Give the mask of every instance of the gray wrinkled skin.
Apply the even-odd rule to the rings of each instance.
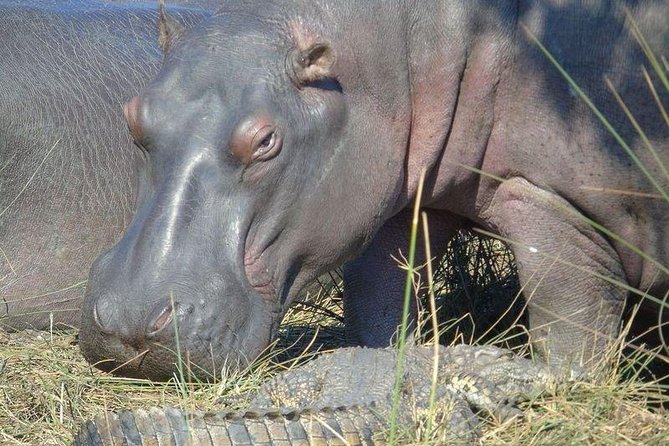
[[[102,414],[85,423],[75,437],[75,445],[156,444],[158,440],[177,446],[188,444],[219,445],[232,443],[253,446],[276,444],[304,444],[317,445],[346,444],[353,445],[384,444],[392,409],[398,354],[394,349],[344,348],[321,356],[306,364],[281,373],[263,384],[247,408],[236,412],[228,410],[212,413],[185,413],[173,408],[125,410]],[[440,346],[436,359],[432,347],[423,346],[406,349],[399,403],[398,422],[400,428],[410,433],[414,431],[418,422],[432,416],[439,420],[441,434],[437,443],[458,444],[472,444],[477,441],[480,431],[480,419],[475,412],[494,416],[501,421],[523,416],[515,403],[554,390],[555,386],[575,378],[545,364],[514,356],[511,351],[487,346],[458,345],[453,347]],[[438,359],[438,375],[434,413],[429,413],[433,363]]]
[[[162,55],[158,45],[157,4],[153,2],[117,2],[57,0],[43,1],[2,1],[0,7],[0,325],[4,329],[49,328],[50,321],[79,326],[83,290],[90,265],[98,254],[118,240],[131,219],[136,189],[136,170],[145,168],[143,156],[132,145],[122,114],[122,104],[140,89],[158,70]],[[205,7],[213,9],[216,2],[190,0],[171,10],[184,23],[191,24],[211,14]]]
[[[136,212],[121,241],[95,261],[83,310],[81,348],[88,361],[111,360],[104,369],[128,363],[119,373],[165,379],[172,374],[177,331],[180,351],[201,375],[216,374],[225,363],[245,362],[259,355],[274,337],[279,321],[302,288],[320,274],[354,257],[347,270],[347,325],[352,338],[365,345],[386,345],[397,325],[402,273],[389,256],[406,247],[406,224],[421,169],[427,172],[423,205],[435,227],[447,229],[434,243],[438,254],[453,227],[473,224],[511,239],[529,309],[530,333],[536,349],[552,362],[593,358],[617,335],[628,292],[604,277],[662,296],[668,279],[622,243],[593,229],[585,218],[593,219],[663,264],[667,259],[667,204],[653,196],[656,191],[526,35],[521,23],[540,39],[587,92],[665,189],[669,185],[602,81],[608,76],[653,142],[665,166],[669,162],[668,133],[638,67],[645,61],[626,26],[622,7],[627,5],[657,54],[667,54],[669,5],[664,1],[565,3],[542,1],[354,2],[229,0],[215,16],[190,29],[171,42],[162,71],[124,110],[130,127],[148,162],[142,169]]]

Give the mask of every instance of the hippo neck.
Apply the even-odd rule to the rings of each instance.
[[[396,205],[397,211],[411,204],[416,196],[421,170],[426,172],[425,187],[422,202],[427,207],[446,209],[462,215],[470,215],[475,204],[463,199],[475,196],[484,154],[493,131],[495,104],[499,88],[504,84],[503,76],[512,61],[511,44],[515,36],[517,12],[513,2],[503,1],[498,2],[465,0],[460,2],[430,2],[432,11],[421,10],[426,16],[410,31],[408,56],[411,88],[411,123],[405,151],[404,183]]]
[[[476,172],[480,168],[493,125],[494,103],[504,70],[509,63],[518,15],[516,2],[508,0],[471,0],[426,2],[422,0],[397,1],[396,7],[389,7],[389,1],[342,2],[329,0],[318,0],[309,2],[296,2],[280,1],[262,9],[268,17],[283,16],[295,41],[308,41],[315,36],[333,44],[337,57],[335,75],[341,83],[351,110],[349,136],[354,133],[363,134],[377,145],[362,147],[348,142],[356,138],[342,138],[341,156],[353,159],[362,151],[369,161],[383,162],[386,175],[393,179],[382,186],[391,192],[381,199],[387,207],[381,221],[408,206],[415,198],[420,174],[424,169],[427,174],[423,203],[430,207],[447,209],[466,216],[468,203],[453,203],[449,191],[458,190],[457,196],[475,196],[466,187],[475,187],[480,177]],[[373,123],[362,129],[358,122]]]

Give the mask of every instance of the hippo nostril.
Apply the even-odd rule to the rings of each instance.
[[[153,317],[149,318],[149,322],[147,330],[147,337],[154,337],[170,325],[175,318],[177,319],[177,323],[184,320],[186,317],[194,311],[194,306],[191,304],[184,304],[176,302],[168,301],[166,304],[157,306],[156,308],[152,313]]]
[[[105,313],[104,309],[98,309],[102,302],[99,301],[94,304],[93,309],[93,317],[94,321],[101,331],[102,333],[107,334],[111,334],[111,331],[109,327],[110,323],[109,315],[105,317]]]
[[[168,301],[165,306],[157,310],[157,316],[151,319],[151,321],[148,326],[148,335],[150,336],[158,334],[161,331],[167,326],[169,325],[172,320],[174,313],[172,303]],[[154,315],[156,312],[154,310]]]

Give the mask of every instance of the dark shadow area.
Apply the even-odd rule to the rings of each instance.
[[[502,348],[517,349],[528,345],[527,328],[528,321],[513,254],[502,242],[462,229],[450,243],[448,251],[435,267],[434,281],[440,343],[446,345],[455,343],[494,344]],[[322,277],[309,288],[307,299],[294,305],[281,327],[277,343],[273,351],[277,362],[290,361],[304,354],[350,346],[346,338],[342,315],[343,301],[343,278],[337,270]],[[656,330],[652,330],[643,338],[635,339],[642,331],[647,330],[648,320],[657,318],[657,314],[644,307],[635,317],[639,322],[634,324],[626,340],[635,343],[624,350],[622,377],[632,377],[638,373],[647,381],[659,379],[665,384],[669,371],[666,362],[658,358],[645,364],[638,354],[639,348],[648,352],[662,344]],[[433,339],[430,319],[428,295],[424,288],[420,298],[420,335],[423,340]]]
[[[667,3],[663,1],[597,1],[585,3],[542,1],[524,2],[511,6],[509,2],[490,2],[488,7],[502,23],[506,22],[518,32],[518,41],[521,45],[516,62],[521,64],[522,70],[528,78],[540,77],[546,86],[543,90],[546,100],[550,100],[566,121],[579,117],[578,108],[582,108],[582,102],[558,71],[534,43],[530,41],[522,27],[527,27],[574,80],[625,139],[635,138],[637,134],[604,82],[608,77],[623,98],[635,101],[627,105],[650,138],[667,135],[667,129],[654,106],[655,102],[641,71],[642,66],[650,67],[647,60],[631,31],[630,22],[618,5],[626,7],[636,19],[642,33],[658,56],[663,55],[659,50],[666,48],[669,34],[658,34],[655,30],[663,23],[666,29],[667,17],[653,17],[653,8]],[[627,166],[630,160],[604,127],[600,126],[599,130],[608,143],[601,150],[612,150],[611,155],[621,160],[622,166]],[[669,92],[658,92],[665,105],[669,99]],[[649,69],[654,84],[659,86],[659,77]]]
[[[501,242],[492,239],[479,237],[471,232],[462,230],[451,241],[448,251],[435,268],[434,278],[437,310],[440,327],[440,343],[447,345],[454,342],[479,343],[495,342],[504,347],[512,347],[525,344],[527,340],[522,329],[512,326],[526,323],[523,313],[524,299],[517,298],[519,291],[519,282],[512,254]],[[337,270],[322,277],[309,288],[307,300],[295,304],[281,326],[278,340],[274,351],[281,352],[276,358],[280,361],[294,358],[305,352],[312,352],[342,347],[350,345],[346,339],[342,318],[343,298],[342,276]],[[420,309],[421,338],[428,339],[433,337],[429,320],[429,305],[427,292],[424,286],[420,296]]]
[[[524,314],[525,301],[520,293],[520,286],[515,263],[511,251],[500,241],[476,235],[469,231],[462,230],[458,232],[450,244],[448,252],[441,260],[435,272],[435,288],[436,306],[441,329],[440,340],[442,344],[461,343],[495,343],[503,347],[511,348],[528,343],[523,329],[519,326],[528,323]],[[433,337],[430,323],[425,322],[423,336],[428,339]],[[423,295],[424,318],[428,318],[428,295]]]

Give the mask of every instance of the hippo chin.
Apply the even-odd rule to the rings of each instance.
[[[398,1],[227,1],[216,15],[183,32],[172,22],[164,65],[157,77],[125,106],[126,120],[145,163],[140,173],[136,212],[122,239],[96,261],[91,270],[80,333],[81,349],[89,361],[127,375],[163,378],[172,375],[177,350],[198,376],[214,376],[224,365],[249,362],[267,347],[290,303],[316,276],[346,261],[345,319],[351,340],[375,347],[389,343],[399,321],[404,274],[390,257],[407,248],[408,218],[422,170],[427,173],[422,204],[429,216],[434,253],[442,252],[454,229],[472,224],[510,239],[529,306],[530,336],[538,351],[552,362],[594,358],[618,333],[628,294],[625,284],[661,296],[669,285],[658,264],[634,254],[630,244],[666,265],[669,205],[655,198],[649,182],[522,30],[521,23],[541,40],[609,118],[664,189],[669,185],[604,84],[608,76],[648,134],[665,165],[669,163],[669,131],[661,120],[638,66],[645,62],[625,25],[624,5],[628,7],[657,54],[667,54],[669,5],[664,1],[604,2],[579,7],[548,2],[488,1],[402,2]],[[600,233],[589,221],[601,222],[611,233]]]

